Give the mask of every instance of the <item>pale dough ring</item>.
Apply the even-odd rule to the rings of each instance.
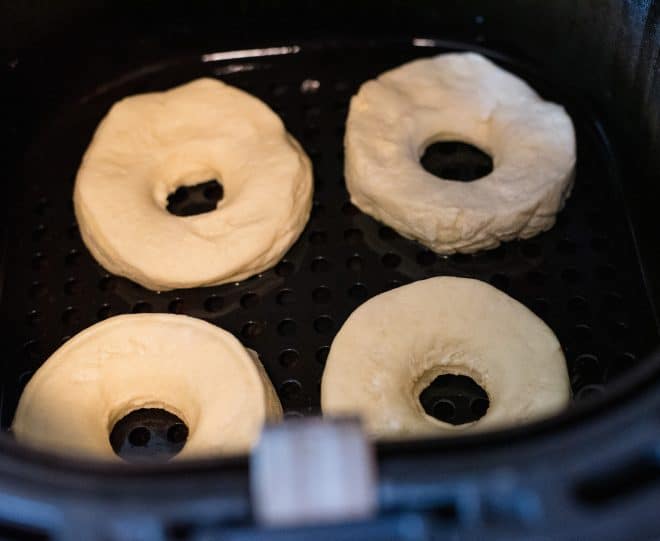
[[[574,129],[570,118],[561,106],[542,100],[525,82],[475,53],[451,53],[407,63],[363,84],[351,101],[345,137],[345,177],[352,202],[366,213],[394,228],[405,237],[415,239],[438,253],[469,252],[496,247],[500,242],[516,238],[528,238],[552,227],[572,187],[576,157]],[[424,170],[418,161],[428,145],[440,141],[459,141],[474,144],[493,158],[493,172],[470,183],[441,179]]]
[[[260,362],[229,333],[205,321],[182,315],[164,314],[137,314],[113,317],[84,330],[62,345],[33,375],[20,398],[12,429],[17,441],[49,451],[112,460],[120,460],[111,447],[109,435],[116,422],[132,411],[142,408],[161,408],[175,414],[187,424],[189,435],[185,445],[175,460],[197,457],[247,452],[256,441],[263,422],[279,420],[282,416],[282,407]]]
[[[565,361],[559,342],[553,333],[539,318],[518,302],[486,283],[471,279],[450,277],[437,277],[409,284],[374,297],[356,309],[341,328],[331,346],[322,380],[322,408],[325,415],[360,414],[369,433],[376,438],[406,438],[422,436],[447,436],[466,431],[493,429],[523,423],[553,414],[566,406],[570,398],[570,388]],[[420,393],[441,373],[469,376],[487,392],[490,404],[485,416],[472,423],[454,425],[440,421],[426,414],[419,400]]]
[[[279,117],[260,100],[238,89],[213,79],[200,79],[167,91],[131,96],[116,103],[99,125],[79,168],[74,191],[74,207],[83,240],[95,259],[110,272],[127,277],[152,290],[205,286],[241,280],[273,266],[296,240],[306,224],[311,207],[312,189],[312,171],[309,159],[299,145],[286,131]],[[215,178],[223,185],[224,195],[214,211],[186,217],[172,215],[167,210],[167,196],[182,185],[192,185]]]

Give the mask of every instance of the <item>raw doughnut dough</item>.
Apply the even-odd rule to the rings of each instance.
[[[84,330],[60,347],[39,369],[30,380],[20,399],[12,428],[17,440],[46,450],[119,461],[110,444],[109,435],[116,422],[132,411],[142,408],[161,408],[176,414],[190,428],[187,442],[175,459],[246,452],[258,438],[262,424],[267,420],[279,420],[282,415],[281,405],[261,364],[229,333],[204,321],[182,315],[160,314],[140,314],[113,317]]]
[[[561,106],[544,101],[522,80],[496,66],[484,57],[473,53],[455,53],[410,62],[363,84],[357,95],[352,98],[345,137],[345,175],[352,202],[365,212],[394,228],[405,237],[415,239],[439,253],[469,252],[496,247],[500,242],[518,237],[528,238],[552,227],[557,213],[570,193],[574,177],[575,139],[571,120]],[[418,161],[428,145],[439,141],[462,141],[475,145],[492,156],[494,168],[490,174],[471,183],[440,179],[424,170]]]
[[[298,144],[286,131],[279,117],[260,100],[238,89],[213,79],[199,79],[167,91],[131,96],[116,103],[100,124],[83,158],[75,183],[74,205],[83,240],[97,261],[109,271],[129,278],[150,289],[159,290],[212,285],[240,280],[269,268],[277,262],[298,237],[309,217],[312,193],[312,174],[309,160]],[[192,185],[215,178],[224,187],[224,196],[214,211],[187,217],[173,216],[166,209],[168,195],[182,185]]]
[[[570,389],[565,360],[559,343],[551,330],[524,306],[486,283],[466,278],[440,277],[416,282],[376,296],[357,308],[347,320],[332,343],[322,381],[322,407],[324,414],[360,414],[370,434],[378,438],[400,438],[436,435],[453,435],[466,430],[488,429],[518,424],[549,415],[566,406],[570,398]],[[426,414],[417,397],[440,374],[466,375],[479,384],[489,395],[490,405],[485,415],[473,423],[454,425],[440,421]]]

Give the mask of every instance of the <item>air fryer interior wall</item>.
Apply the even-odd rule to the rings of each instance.
[[[21,390],[36,368],[67,338],[101,318],[132,311],[171,311],[201,317],[225,327],[259,352],[290,416],[319,412],[319,382],[331,338],[352,310],[370,296],[409,281],[440,274],[471,276],[492,282],[534,310],[555,330],[564,346],[576,399],[592,398],[645,361],[658,343],[656,318],[658,261],[653,249],[655,184],[651,174],[658,170],[658,134],[657,9],[612,2],[595,6],[568,2],[445,3],[432,2],[319,6],[239,5],[186,8],[167,4],[111,5],[70,2],[32,12],[28,6],[10,6],[2,34],[7,53],[3,72],[7,82],[9,127],[3,142],[3,161],[8,167],[7,227],[2,304],[6,355],[2,378],[2,426],[8,428]],[[237,285],[157,294],[105,273],[92,259],[80,240],[70,204],[72,183],[81,156],[96,125],[111,104],[127,94],[170,87],[201,75],[215,76],[252,92],[272,106],[315,161],[315,211],[300,240],[277,268]],[[362,82],[407,60],[454,49],[477,49],[527,80],[546,98],[566,104],[578,131],[578,172],[575,190],[555,229],[532,240],[508,243],[491,252],[440,259],[355,210],[349,203],[342,176],[342,135],[348,100]],[[246,48],[229,60],[202,54]],[[262,57],[251,50],[261,47],[283,47]],[[313,79],[321,86],[302,84]]]

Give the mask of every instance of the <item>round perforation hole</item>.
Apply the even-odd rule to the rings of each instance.
[[[363,262],[362,258],[358,255],[353,255],[347,259],[346,265],[348,269],[352,271],[357,272],[361,271],[363,267]]]
[[[259,337],[265,331],[265,326],[263,322],[259,321],[249,321],[242,327],[241,331],[241,335],[246,339],[253,339]]]
[[[284,289],[279,292],[276,298],[277,303],[283,306],[294,304],[296,300],[295,292],[290,289]]]
[[[252,309],[258,306],[260,300],[258,295],[254,293],[247,293],[242,296],[240,302],[242,308],[247,309]]]
[[[321,286],[313,290],[312,295],[313,301],[318,304],[325,304],[329,303],[332,297],[332,292],[327,286]]]
[[[181,314],[185,312],[185,301],[181,298],[174,298],[168,305],[168,312],[175,314]]]
[[[441,421],[455,425],[470,423],[476,421],[485,415],[489,407],[489,398],[484,389],[468,376],[451,374],[442,374],[435,378],[432,383],[419,394],[419,401],[427,415]]]
[[[145,301],[138,301],[133,305],[132,309],[132,313],[148,313],[152,312],[153,308],[152,308],[151,304]]]
[[[166,410],[158,408],[143,408],[130,412],[116,423],[109,435],[110,443],[115,453],[127,462],[161,462],[166,461],[177,455],[184,447],[187,439],[189,430],[186,424],[176,415]]]
[[[333,267],[329,260],[324,257],[317,257],[313,259],[310,267],[313,272],[327,272]]]
[[[47,293],[47,289],[45,285],[39,281],[35,281],[30,285],[29,292],[29,296],[33,298],[38,298],[42,297]]]
[[[356,283],[349,288],[348,293],[349,297],[355,300],[359,301],[363,301],[367,298],[368,294],[367,288],[364,284],[360,283]]]
[[[150,431],[145,427],[141,426],[135,428],[130,432],[128,436],[128,440],[131,445],[135,447],[143,447],[147,445],[150,440]]]
[[[37,339],[33,339],[26,342],[23,346],[23,350],[27,357],[34,360],[38,359],[41,355],[41,345]]]
[[[99,309],[97,312],[97,317],[100,321],[101,320],[107,319],[111,315],[112,311],[111,306],[108,304],[103,304]]]
[[[434,142],[427,146],[420,159],[421,166],[428,172],[443,179],[459,181],[472,181],[483,177],[491,173],[493,169],[493,162],[490,156],[478,148],[467,143],[452,141]]]
[[[202,214],[215,210],[219,201],[223,198],[223,187],[216,179],[212,179],[189,186],[180,186],[172,193],[168,195],[166,208],[171,214],[182,217]]]
[[[36,252],[32,258],[32,268],[35,270],[45,270],[48,266],[48,261],[45,255],[40,252]]]
[[[210,313],[221,311],[224,305],[224,300],[221,296],[215,295],[210,295],[204,302],[204,309],[208,312],[212,312]]]
[[[33,326],[38,324],[41,318],[41,313],[37,310],[32,310],[27,313],[26,319],[28,324]]]
[[[583,345],[591,340],[593,335],[592,330],[590,326],[586,324],[579,324],[574,327],[572,333],[572,337],[575,343],[579,345]]]
[[[283,320],[278,324],[277,329],[278,334],[282,336],[292,336],[296,333],[297,327],[296,322],[292,319],[288,318]]]
[[[76,294],[80,292],[80,283],[77,279],[72,277],[72,278],[67,279],[64,286],[64,290],[68,295],[72,295]]]
[[[596,398],[600,396],[604,393],[604,389],[601,385],[595,384],[591,384],[593,385],[588,385],[582,388],[577,392],[575,396],[577,400],[582,401],[580,400],[592,399]]]
[[[571,381],[574,386],[580,386],[593,383],[599,383],[603,381],[603,371],[600,363],[598,357],[592,354],[582,354],[577,357],[572,364],[571,377]]]
[[[302,386],[300,382],[296,380],[287,380],[281,385],[279,390],[281,398],[285,402],[289,402],[298,398],[302,391]]]
[[[334,328],[334,320],[328,315],[317,317],[314,322],[314,327],[315,331],[321,334],[327,334],[331,332]]]
[[[42,240],[46,233],[46,226],[43,224],[39,224],[34,228],[32,233],[32,237],[34,241],[38,241]]]
[[[291,368],[298,364],[300,357],[299,353],[294,349],[288,349],[281,352],[278,358],[280,365],[286,368]]]
[[[75,249],[71,249],[67,255],[66,254],[65,261],[66,265],[73,266],[78,265],[80,261],[81,257],[81,255],[79,251]]]
[[[578,296],[570,298],[567,304],[568,311],[574,315],[575,317],[580,319],[588,317],[590,313],[588,301],[584,297]]]
[[[62,321],[67,325],[71,325],[76,324],[80,322],[80,315],[79,311],[75,308],[69,305],[64,311],[62,315]]]

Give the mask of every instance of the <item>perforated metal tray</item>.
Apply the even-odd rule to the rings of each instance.
[[[349,100],[361,83],[405,61],[450,50],[474,49],[466,45],[425,40],[343,41],[182,57],[127,73],[115,79],[72,83],[68,102],[52,113],[26,149],[15,183],[4,261],[4,289],[0,306],[7,331],[2,391],[2,427],[9,427],[20,393],[33,373],[58,346],[85,327],[112,315],[134,312],[175,312],[203,318],[230,331],[259,354],[289,416],[319,413],[322,368],[334,335],[351,312],[363,301],[384,291],[412,281],[439,275],[468,276],[489,282],[528,306],[554,330],[564,347],[576,401],[605,392],[610,383],[634,368],[658,341],[657,328],[619,186],[619,173],[604,130],[588,107],[544,81],[542,75],[514,59],[490,51],[495,62],[524,78],[546,98],[566,105],[577,129],[578,165],[574,192],[553,229],[530,240],[509,242],[496,249],[472,255],[437,256],[360,212],[350,203],[343,176],[342,141]],[[200,76],[216,77],[250,92],[271,105],[314,162],[315,187],[312,217],[298,241],[275,268],[237,284],[157,293],[105,272],[92,258],[81,241],[72,208],[72,187],[79,161],[96,126],[113,102],[129,94],[168,88]]]

